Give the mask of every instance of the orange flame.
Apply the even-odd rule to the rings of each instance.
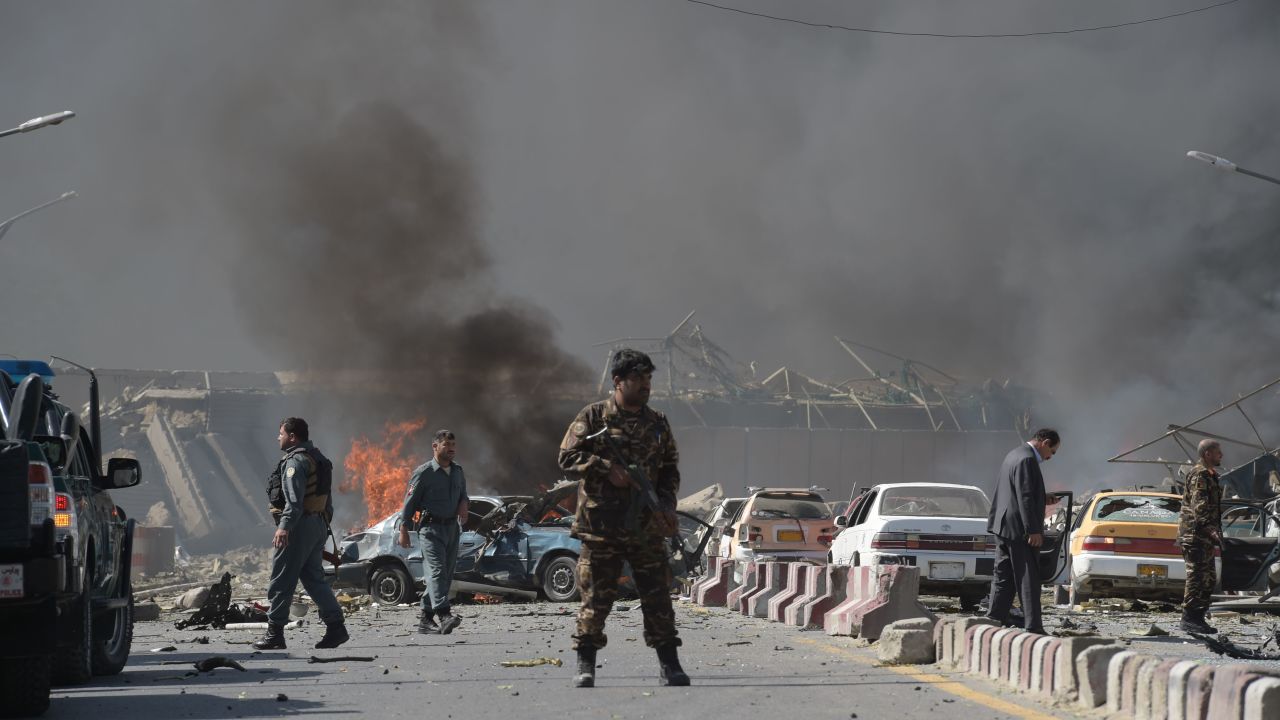
[[[367,513],[367,524],[375,523],[401,508],[412,472],[422,461],[412,456],[405,446],[412,437],[426,426],[425,418],[395,423],[390,421],[385,425],[382,438],[375,442],[364,436],[354,440],[344,462],[345,476],[339,487],[340,492],[363,492]]]

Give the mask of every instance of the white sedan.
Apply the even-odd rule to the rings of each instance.
[[[878,485],[863,493],[852,505],[849,516],[836,517],[836,524],[843,528],[832,544],[828,560],[835,565],[909,565],[919,567],[921,593],[958,597],[966,609],[974,608],[988,594],[995,564],[995,538],[986,531],[990,503],[982,490],[974,486],[938,483],[896,483]]]

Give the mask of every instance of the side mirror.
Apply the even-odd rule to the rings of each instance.
[[[39,444],[51,468],[58,472],[64,470],[67,466],[70,455],[68,444],[64,438],[44,435],[37,435],[32,439]]]
[[[838,527],[848,527],[848,517],[843,515],[835,517],[835,525]]]
[[[135,459],[129,458],[111,458],[108,462],[105,484],[110,488],[116,489],[132,487],[138,485],[141,479],[141,471],[139,462]]]
[[[63,415],[60,425],[60,434],[62,439],[66,445],[66,458],[74,457],[77,451],[80,435],[80,422],[78,416],[73,412],[70,411]]]

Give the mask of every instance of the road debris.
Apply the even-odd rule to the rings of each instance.
[[[1237,644],[1227,639],[1225,635],[1213,636],[1195,633],[1188,634],[1206,645],[1209,649],[1218,654],[1237,659],[1259,661],[1280,661],[1280,627],[1273,627],[1271,636],[1267,639],[1256,649],[1248,648]],[[1266,652],[1269,645],[1276,645],[1277,652]]]
[[[558,658],[540,657],[535,659],[503,661],[498,664],[503,667],[534,667],[544,665],[552,665],[559,667],[563,665],[563,661]]]
[[[1144,630],[1136,629],[1129,634],[1140,636],[1149,637],[1167,636],[1171,634],[1153,622],[1151,625]]]
[[[239,663],[223,656],[213,656],[197,661],[193,664],[196,670],[202,673],[210,672],[218,668],[231,668],[242,672],[246,672],[245,668]]]
[[[310,664],[321,663],[352,662],[371,662],[376,660],[376,656],[350,656],[324,657],[310,656],[307,662]]]
[[[173,652],[177,650],[176,646],[170,645],[168,646],[158,647],[149,649],[149,652],[155,653],[164,652]]]

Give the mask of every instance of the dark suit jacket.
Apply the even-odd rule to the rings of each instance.
[[[1043,533],[1046,492],[1035,449],[1025,443],[1010,452],[1003,462],[992,499],[992,506],[989,514],[988,531],[1004,539],[1022,539],[1031,534]]]

